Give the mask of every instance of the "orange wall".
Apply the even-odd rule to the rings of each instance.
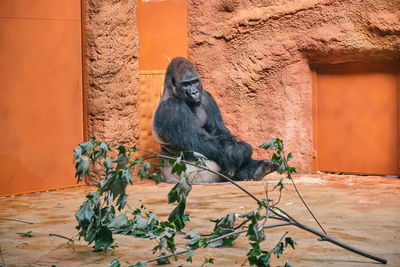
[[[398,136],[399,114],[399,70],[398,66],[383,65],[349,64],[350,63],[318,67],[314,76],[314,156],[314,171],[322,171],[375,174],[396,175],[400,174],[399,169],[399,140]]]
[[[164,1],[154,0],[138,0],[137,13],[137,22],[140,42],[139,65],[139,70],[165,70],[171,59],[177,56],[187,56],[188,45],[187,40],[187,5],[186,0],[168,0]]]
[[[72,163],[73,149],[83,138],[81,35],[81,13],[80,0],[15,0],[0,2],[0,122],[0,196],[16,194],[75,185],[74,170]]]
[[[187,39],[187,4],[185,0],[169,0],[165,1],[139,0],[137,10],[137,20],[140,46],[139,59],[139,76],[140,82],[139,105],[139,122],[140,128],[139,145],[144,148],[154,151],[159,151],[159,146],[154,139],[152,135],[152,116],[163,90],[164,79],[165,71],[171,59],[178,56],[182,56],[187,57],[188,44]]]

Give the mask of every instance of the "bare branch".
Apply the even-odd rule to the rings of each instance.
[[[10,218],[0,218],[0,220],[6,220],[19,222],[29,224],[35,224],[32,222],[30,222],[22,220]]]

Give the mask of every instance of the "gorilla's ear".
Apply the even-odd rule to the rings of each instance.
[[[172,74],[167,72],[166,75],[164,83],[164,91],[167,92],[173,93],[176,97],[177,95],[177,88],[176,88],[174,79]]]

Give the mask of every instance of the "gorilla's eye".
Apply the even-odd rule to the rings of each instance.
[[[199,79],[192,79],[194,80],[186,81],[182,82],[182,86],[185,87],[186,87],[198,84],[199,83]]]

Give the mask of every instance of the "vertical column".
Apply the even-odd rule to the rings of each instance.
[[[186,0],[171,0],[163,1],[139,0],[137,11],[137,20],[140,44],[139,61],[139,77],[140,81],[139,104],[139,116],[140,132],[139,143],[141,147],[154,151],[159,151],[159,146],[155,141],[152,135],[152,116],[163,90],[165,71],[171,59],[178,56],[187,57],[187,5]]]

